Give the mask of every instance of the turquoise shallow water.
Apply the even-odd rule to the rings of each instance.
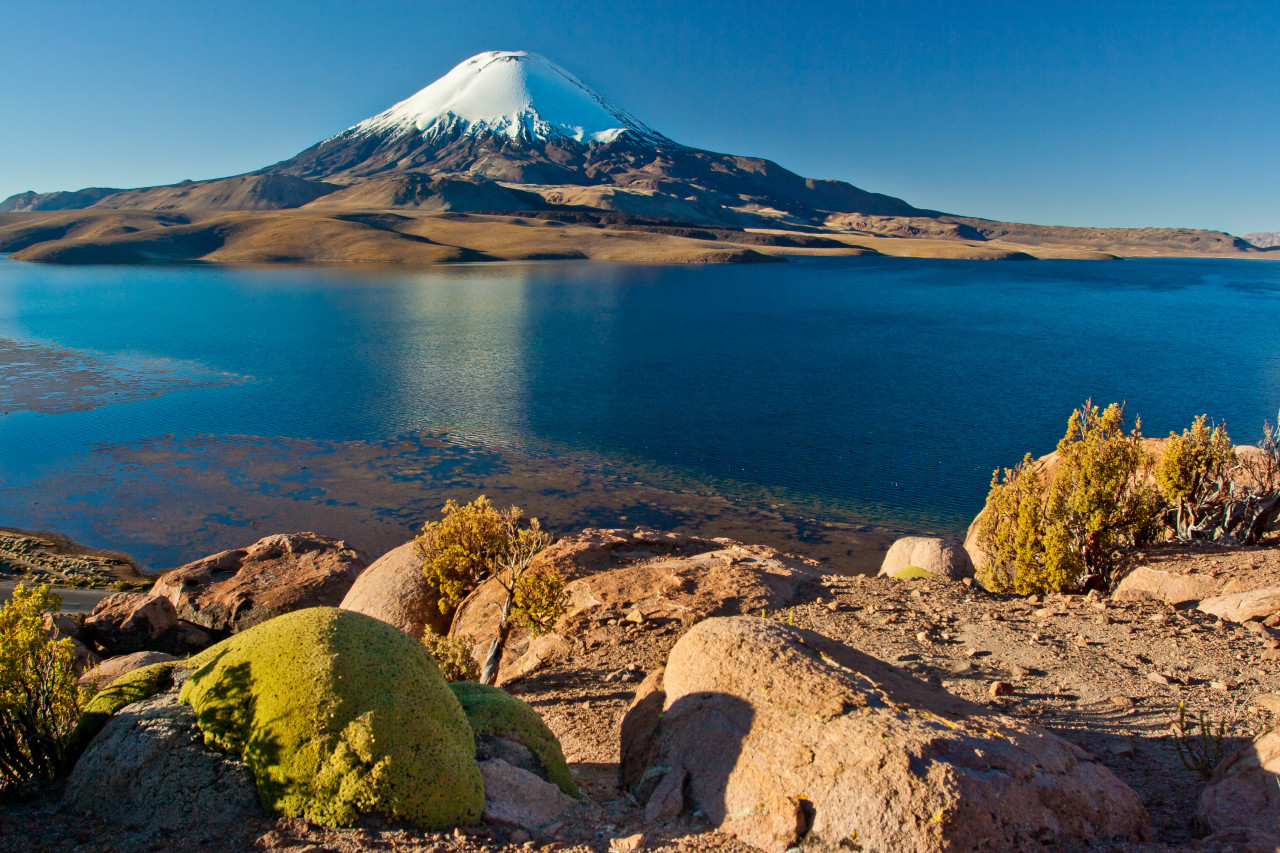
[[[980,506],[992,468],[1053,447],[1072,408],[1085,398],[1126,401],[1149,435],[1163,434],[1203,411],[1226,421],[1237,441],[1252,441],[1280,404],[1280,263],[1236,260],[1008,263],[852,258],[745,267],[624,266],[586,263],[471,265],[424,270],[184,267],[48,267],[0,261],[0,332],[12,357],[0,363],[0,517],[0,525],[61,528],[165,562],[243,534],[214,534],[175,546],[192,516],[228,511],[199,504],[216,496],[193,485],[195,473],[213,470],[257,494],[264,508],[277,490],[300,525],[326,500],[326,485],[280,491],[279,470],[228,446],[250,437],[288,455],[290,443],[384,442],[421,434],[444,434],[488,454],[525,453],[550,465],[566,453],[656,485],[722,495],[736,506],[785,509],[808,518],[905,530],[960,531]],[[136,479],[158,496],[146,528],[129,525],[140,509],[120,497]],[[340,500],[352,513],[380,511],[352,489]],[[612,513],[577,506],[572,519],[612,524]],[[365,491],[377,502],[378,474],[365,471]],[[177,465],[175,442],[198,446]],[[12,358],[16,346],[30,346],[31,357]]]

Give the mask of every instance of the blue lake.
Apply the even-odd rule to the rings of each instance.
[[[490,264],[415,269],[212,267],[52,267],[0,262],[0,407],[0,525],[61,530],[92,544],[129,551],[153,569],[175,564],[288,525],[344,535],[374,553],[403,539],[448,496],[482,488],[562,525],[669,524],[715,535],[760,536],[803,551],[806,540],[823,541],[834,561],[880,548],[886,536],[903,530],[960,533],[981,505],[992,469],[1053,448],[1072,409],[1085,399],[1125,401],[1148,435],[1165,434],[1203,411],[1226,422],[1236,442],[1253,442],[1280,405],[1280,265],[1270,261],[1178,260],[987,262],[854,258],[753,266],[637,266],[584,263]]]

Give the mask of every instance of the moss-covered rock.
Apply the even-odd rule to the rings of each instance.
[[[530,750],[536,757],[546,778],[570,796],[581,797],[569,771],[559,742],[534,709],[500,689],[470,681],[458,681],[448,685],[457,697],[478,740],[490,737],[513,740]]]
[[[936,574],[925,569],[915,566],[908,566],[893,574],[893,578],[901,580],[936,578]]]
[[[173,683],[173,669],[180,662],[166,661],[137,669],[120,677],[95,695],[85,707],[72,735],[68,750],[68,762],[73,764],[114,714],[125,706],[151,697],[171,687]]]
[[[482,779],[475,761],[475,743],[465,714],[423,646],[404,632],[370,617],[333,608],[313,608],[283,615],[222,641],[189,661],[195,668],[183,686],[179,698],[193,707],[208,745],[239,754],[253,772],[263,806],[276,812],[329,825],[349,825],[362,813],[377,812],[391,819],[409,820],[429,829],[477,822],[484,806]]]

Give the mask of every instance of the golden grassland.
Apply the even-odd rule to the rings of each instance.
[[[695,237],[629,225],[594,225],[512,215],[393,210],[352,212],[309,210],[200,212],[120,210],[0,214],[0,251],[15,260],[47,263],[266,262],[433,264],[455,262],[578,259],[654,263],[745,263],[783,260],[787,256],[845,256],[868,255],[986,260],[1070,258],[1104,260],[1124,256],[1184,256],[1265,257],[1273,254],[1182,245],[1156,234],[1133,243],[1118,242],[1127,232],[1116,230],[1114,240],[1100,241],[1093,235],[1074,244],[1066,232],[1013,233],[997,239],[967,239],[945,232],[905,236],[839,228],[806,231],[807,236],[821,235],[829,245],[818,247],[793,246],[797,232],[780,229],[715,229]]]

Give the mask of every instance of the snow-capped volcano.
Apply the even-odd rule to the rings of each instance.
[[[566,137],[580,143],[609,143],[628,133],[651,144],[671,144],[669,140],[612,103],[560,66],[537,54],[521,51],[490,51],[468,58],[432,84],[383,112],[357,124],[340,135],[395,134],[420,134],[425,138],[436,138],[457,133],[474,136],[490,134],[533,143]]]
[[[489,51],[469,58],[415,94],[285,160],[246,175],[113,193],[101,198],[86,191],[50,199],[30,193],[2,203],[13,209],[40,209],[44,206],[178,210],[281,209],[310,205],[332,210],[409,208],[458,211],[593,210],[693,224],[821,226],[833,213],[908,216],[925,214],[900,199],[868,192],[840,181],[807,179],[761,158],[716,153],[678,144],[605,98],[573,74],[540,55],[522,51]]]

